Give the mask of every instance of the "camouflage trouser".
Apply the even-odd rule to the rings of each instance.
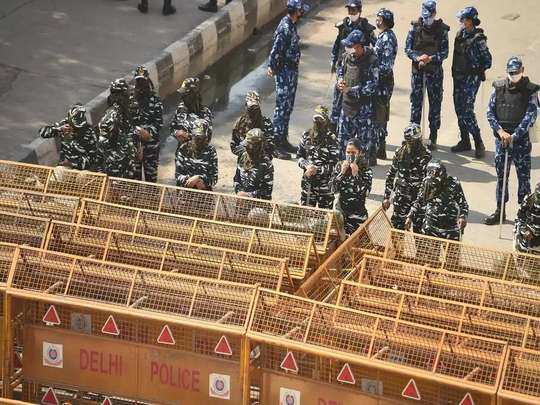
[[[388,134],[387,128],[389,115],[390,111],[390,103],[393,92],[393,85],[386,86],[380,86],[379,91],[379,97],[385,101],[387,108],[387,119],[380,122],[376,122],[375,125],[377,129],[378,135],[378,144],[380,145],[384,143]]]
[[[423,97],[424,77],[429,101],[429,128],[432,130],[439,130],[441,122],[441,107],[443,95],[443,82],[444,74],[441,66],[433,73],[413,72],[411,79],[411,92],[410,96],[411,108],[411,117],[410,121],[421,125],[421,121],[423,102]]]
[[[533,236],[532,240],[527,240],[518,232],[515,236],[515,246],[516,250],[522,252],[526,253],[539,254],[537,250],[540,246],[540,236]],[[536,249],[532,251],[530,249]]]
[[[470,142],[468,134],[472,135],[474,139],[480,140],[480,129],[477,122],[474,109],[476,97],[478,91],[481,83],[480,78],[476,75],[470,75],[462,78],[454,79],[453,95],[455,111],[458,119],[458,123],[463,141]]]
[[[342,211],[344,219],[344,227],[346,235],[350,235],[356,231],[367,219],[367,214],[365,210],[363,211],[352,212],[346,211]]]
[[[343,97],[342,93],[338,90],[336,85],[334,85],[334,91],[333,96],[332,109],[330,119],[332,124],[333,124],[337,127],[341,113]]]
[[[518,181],[518,203],[521,204],[523,200],[531,191],[530,182],[531,160],[531,153],[532,145],[527,135],[526,140],[516,141],[508,148],[508,165],[506,174],[507,184],[504,200],[505,204],[509,200],[508,189],[508,179],[512,161],[515,165]],[[496,192],[497,206],[500,206],[503,182],[503,177],[505,158],[505,149],[503,149],[501,140],[496,139],[496,145],[495,166],[497,174],[497,181]]]
[[[394,196],[393,203],[393,211],[391,219],[392,226],[397,229],[404,230],[407,217],[414,202],[417,196],[418,191],[416,190],[409,193],[404,193],[396,192]],[[416,214],[413,219],[413,232],[419,233],[421,229],[423,218],[423,214]]]
[[[159,158],[160,146],[159,142],[154,142],[150,143],[144,144],[142,148],[143,152],[142,161],[136,163],[135,174],[134,178],[138,180],[143,180],[143,170],[144,172],[144,180],[148,182],[157,182],[157,178],[159,162]]]
[[[298,70],[290,69],[285,67],[275,75],[276,95],[276,104],[273,117],[273,124],[275,137],[277,144],[282,142],[289,137],[288,136],[289,121],[294,106],[298,77]]]
[[[338,135],[338,139],[340,151],[340,158],[345,160],[345,150],[348,140],[352,138],[359,138],[365,153],[377,146],[378,138],[378,133],[375,128],[372,118],[372,112],[371,105],[363,106],[359,113],[353,117],[349,117],[342,111],[339,122]]]
[[[334,200],[334,195],[331,190],[328,179],[320,180],[317,179],[309,181],[304,177],[302,177],[301,184],[301,205],[305,205],[327,209],[332,209]]]

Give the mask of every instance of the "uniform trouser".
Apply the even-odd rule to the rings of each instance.
[[[276,98],[276,104],[273,117],[273,124],[275,137],[276,141],[280,143],[287,139],[288,139],[288,130],[290,117],[294,106],[298,77],[298,70],[285,67],[275,74]]]
[[[473,139],[477,142],[481,141],[480,131],[474,110],[476,97],[481,83],[480,78],[476,75],[469,75],[461,78],[454,78],[453,98],[455,111],[458,119],[458,123],[460,130],[461,138],[463,142],[470,143],[469,134],[473,136]]]
[[[159,162],[159,157],[160,147],[159,142],[155,142],[151,143],[143,144],[142,148],[143,150],[142,161],[136,163],[135,174],[134,178],[139,180],[143,180],[143,170],[144,172],[144,180],[148,182],[157,182],[157,178]]]
[[[383,120],[383,121],[375,123],[378,131],[378,144],[381,145],[385,142],[388,134],[387,128],[388,120]],[[389,117],[389,111],[390,103],[393,92],[393,84],[388,86],[381,86],[379,90],[379,97],[383,98],[386,103],[388,110],[388,119]]]
[[[364,209],[356,210],[341,210],[344,218],[344,227],[346,235],[350,235],[359,228],[361,224],[367,220],[367,213],[364,206]]]
[[[540,246],[540,236],[535,236],[530,240],[526,240],[520,233],[515,236],[515,246],[517,251],[528,253],[539,254],[539,251],[532,251],[529,249],[538,249]]]
[[[531,159],[531,152],[532,146],[527,134],[526,139],[513,142],[508,149],[508,165],[506,175],[507,186],[505,191],[504,202],[508,202],[509,198],[508,187],[508,181],[511,163],[514,163],[518,180],[518,203],[521,204],[526,195],[530,194],[531,190],[530,183]],[[497,206],[499,207],[501,203],[501,198],[503,183],[503,176],[505,160],[505,150],[502,146],[502,142],[496,138],[496,143],[495,166],[497,174],[497,181],[496,192]]]
[[[396,192],[394,196],[393,205],[393,211],[391,221],[393,228],[404,230],[405,228],[405,223],[413,203],[417,199],[418,190],[409,190],[405,192]],[[423,214],[416,214],[413,219],[413,232],[420,233],[423,218]]]
[[[334,195],[331,190],[329,183],[329,179],[307,179],[302,176],[301,185],[301,205],[305,205],[327,209],[332,209],[334,200]]]
[[[377,146],[378,137],[378,133],[374,127],[374,124],[371,118],[372,105],[368,105],[366,106],[361,106],[362,110],[353,117],[350,117],[342,111],[339,122],[338,135],[338,139],[340,151],[340,158],[345,160],[345,151],[346,145],[349,139],[354,138],[359,138],[364,152],[366,153]]]
[[[437,67],[434,73],[425,73],[421,71],[416,72],[412,71],[410,100],[411,104],[411,117],[410,121],[421,125],[421,121],[423,102],[423,95],[424,77],[429,101],[429,126],[430,130],[439,130],[441,123],[441,108],[443,93],[443,82],[444,76],[442,67]]]
[[[332,124],[336,126],[338,125],[341,113],[342,108],[343,96],[341,92],[342,91],[339,91],[337,87],[337,82],[335,86],[334,84],[334,90],[332,106],[332,110],[330,119]]]

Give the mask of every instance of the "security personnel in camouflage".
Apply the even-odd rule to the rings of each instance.
[[[412,62],[411,93],[410,97],[411,105],[411,121],[420,124],[422,114],[424,82],[426,87],[429,101],[429,107],[430,149],[435,150],[438,132],[441,122],[441,108],[443,93],[443,72],[442,63],[449,55],[448,32],[450,28],[440,19],[435,20],[436,10],[436,2],[432,0],[425,0],[422,5],[421,18],[412,22],[407,36],[405,48],[406,54]]]
[[[375,27],[369,23],[367,19],[361,16],[362,8],[362,0],[348,0],[346,6],[349,15],[334,25],[338,29],[338,33],[334,42],[331,53],[331,72],[335,73],[342,64],[345,48],[341,43],[350,33],[356,29],[361,30],[367,40],[368,45],[375,45],[376,40],[374,32]],[[341,112],[343,96],[335,87],[334,92],[331,116],[331,123],[336,131]]]
[[[148,70],[143,66],[138,66],[135,71],[134,79],[135,85],[134,93],[130,101],[130,105],[134,139],[135,139],[138,145],[139,153],[139,160],[136,167],[135,176],[136,179],[142,180],[144,170],[144,180],[150,182],[156,182],[157,178],[159,162],[160,142],[160,136],[159,132],[163,124],[163,105],[159,96],[155,93],[153,84],[149,76]]]
[[[405,229],[405,223],[410,211],[412,205],[416,200],[423,181],[426,176],[426,172],[427,166],[431,159],[431,154],[422,143],[422,135],[420,126],[415,123],[411,123],[404,130],[404,141],[402,146],[395,154],[390,169],[388,170],[385,187],[383,204],[383,208],[386,210],[390,207],[392,193],[394,193],[393,203],[392,226],[397,229]],[[420,208],[413,218],[413,230],[420,233],[423,217],[423,210]]]
[[[236,171],[234,177],[234,189],[236,194],[240,196],[271,200],[273,187],[274,169],[272,162],[267,157],[264,150],[266,143],[266,139],[261,129],[255,128],[247,132],[243,145],[244,150],[238,159]]]
[[[98,143],[98,147],[100,155],[100,165],[98,170],[110,176],[132,179],[134,178],[136,162],[136,147],[131,134],[122,130],[122,114],[118,105],[112,105],[105,113],[98,125],[99,134]]]
[[[255,91],[248,91],[245,100],[245,111],[237,120],[234,125],[232,132],[232,138],[230,144],[232,153],[239,157],[246,151],[243,142],[247,134],[251,129],[260,128],[264,138],[264,152],[265,156],[268,160],[272,160],[273,153],[276,152],[275,147],[273,128],[271,120],[263,115],[261,110],[259,94]]]
[[[67,117],[60,122],[40,128],[39,135],[43,138],[61,138],[60,150],[59,152],[60,158],[59,165],[80,170],[94,170],[97,165],[98,154],[96,133],[86,120],[86,108],[81,104],[74,104],[68,111]]]
[[[540,182],[536,184],[534,193],[527,196],[521,204],[517,214],[514,231],[515,247],[518,251],[529,253],[540,254]]]
[[[211,191],[217,182],[218,178],[218,159],[216,149],[209,142],[211,138],[211,130],[209,124],[203,119],[196,119],[191,125],[190,134],[188,140],[179,144],[176,151],[175,170],[175,177],[177,186]]]
[[[338,203],[336,208],[343,214],[344,221],[345,234],[350,235],[367,219],[368,215],[365,205],[365,201],[370,192],[372,186],[373,174],[372,169],[367,167],[361,141],[357,138],[352,138],[347,142],[346,149],[347,160],[337,163],[331,182],[332,189],[334,193],[339,193]]]
[[[190,135],[194,122],[199,119],[204,119],[208,124],[211,133],[214,117],[212,111],[206,106],[202,104],[202,99],[200,91],[200,79],[193,77],[184,80],[181,86],[177,91],[181,95],[182,99],[175,112],[175,114],[170,124],[170,135],[180,143],[186,142],[190,139]]]
[[[349,139],[358,137],[363,150],[369,158],[369,165],[376,165],[376,156],[378,136],[374,126],[374,106],[373,99],[376,94],[379,78],[379,72],[378,59],[373,50],[367,46],[367,39],[360,30],[354,30],[342,43],[345,47],[346,54],[344,57],[342,66],[338,68],[338,82],[337,87],[343,96],[342,110],[340,119],[338,136],[341,156],[345,156],[345,148]]]
[[[473,7],[467,7],[457,14],[462,26],[455,37],[452,70],[452,74],[454,82],[454,90],[453,94],[455,111],[457,115],[461,138],[457,145],[451,148],[452,152],[457,153],[471,150],[471,146],[469,134],[473,137],[475,144],[475,158],[482,158],[485,154],[485,147],[483,143],[474,110],[475,101],[481,82],[485,80],[485,71],[491,67],[492,57],[487,45],[487,38],[482,29],[477,27],[480,23],[477,10]]]
[[[467,223],[467,219],[469,208],[459,180],[457,178],[447,175],[445,166],[439,161],[431,161],[427,167],[427,174],[422,184],[418,197],[412,206],[409,214],[406,220],[405,229],[409,230],[412,225],[414,217],[424,208],[425,213],[420,232],[426,235],[447,239],[456,240],[461,240],[461,235]]]
[[[506,174],[507,185],[511,161],[513,161],[516,168],[518,183],[518,204],[522,203],[526,195],[530,194],[531,149],[532,145],[529,136],[529,130],[535,122],[538,114],[538,92],[540,86],[530,81],[528,77],[524,76],[524,68],[521,59],[517,57],[512,57],[508,60],[506,70],[508,75],[506,79],[493,82],[494,89],[488,104],[487,118],[496,138],[496,145],[495,166],[497,174],[497,183],[496,192],[497,208],[495,212],[484,220],[484,224],[491,225],[499,223],[502,198],[502,191],[504,171],[505,154],[508,153],[509,162]],[[505,218],[504,206],[508,200],[508,186],[505,191],[503,207],[503,218]]]
[[[320,105],[315,108],[315,112],[313,116],[313,127],[303,133],[298,147],[297,154],[298,165],[303,171],[303,175],[301,181],[301,205],[317,206],[321,208],[329,209],[333,208],[334,196],[329,183],[334,169],[339,160],[339,148],[335,134],[331,131],[329,112],[326,107]]]
[[[132,125],[131,112],[129,107],[130,105],[130,94],[128,82],[123,78],[119,78],[112,81],[109,88],[109,95],[107,98],[107,103],[108,107],[117,106],[117,109],[120,115],[121,125],[121,131],[126,133],[132,131]]]

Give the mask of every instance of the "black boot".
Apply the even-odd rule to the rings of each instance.
[[[176,12],[176,8],[175,7],[171,5],[171,0],[164,0],[164,2],[162,12],[163,15],[170,15],[175,13]]]
[[[377,156],[376,154],[377,159],[385,160],[387,159],[386,150],[386,145],[385,141],[382,141],[379,146],[377,152]]]
[[[497,208],[494,213],[490,215],[484,219],[484,224],[489,225],[495,225],[499,224],[501,211],[500,212],[500,207],[497,207]],[[506,220],[505,209],[503,205],[503,222]]]
[[[145,14],[148,13],[148,0],[141,0],[137,7],[140,12]]]
[[[480,159],[484,157],[485,155],[485,146],[482,141],[481,139],[477,140],[475,138],[475,158]]]
[[[437,150],[437,142],[438,130],[436,129],[431,129],[430,132],[430,137],[429,135],[430,142],[428,146],[428,150],[433,151]]]
[[[287,152],[292,154],[296,154],[297,150],[297,147],[291,144],[287,138],[285,138],[282,142],[282,148]]]
[[[218,8],[217,7],[217,0],[209,0],[208,2],[202,5],[198,6],[198,7],[201,11],[210,12],[217,12]]]
[[[460,140],[455,146],[451,147],[451,152],[456,153],[464,152],[472,150],[468,131],[464,128],[460,127]]]
[[[292,158],[291,155],[282,147],[280,146],[274,150],[272,155],[277,159],[285,160],[289,160]]]

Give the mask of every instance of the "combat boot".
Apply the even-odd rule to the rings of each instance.
[[[148,13],[148,0],[141,0],[137,7],[140,12],[145,14]]]
[[[460,127],[460,140],[455,146],[451,147],[451,152],[455,153],[459,153],[468,151],[472,150],[468,131],[464,128]]]
[[[291,144],[287,138],[285,138],[282,142],[282,149],[291,154],[296,154],[298,148]]]
[[[176,8],[175,7],[171,5],[171,0],[164,0],[164,2],[162,12],[163,15],[170,15],[175,13],[176,12]]]
[[[475,158],[480,159],[484,157],[485,155],[485,146],[483,143],[481,139],[479,141],[475,140]]]
[[[383,140],[379,146],[377,152],[377,156],[376,154],[377,159],[385,160],[387,159],[386,150],[386,144]]]
[[[495,225],[499,224],[501,211],[500,212],[500,207],[497,207],[497,208],[494,213],[490,215],[484,219],[484,224],[489,225]],[[503,205],[503,223],[506,219],[505,208]]]
[[[217,12],[218,8],[217,7],[217,0],[210,0],[206,3],[198,6],[199,10],[207,12]]]
[[[272,154],[276,159],[285,160],[289,160],[292,158],[291,155],[280,146],[274,150]]]
[[[429,135],[430,142],[428,146],[429,151],[433,151],[437,150],[437,143],[438,131],[437,129],[433,129],[431,130],[430,131],[430,137]]]

